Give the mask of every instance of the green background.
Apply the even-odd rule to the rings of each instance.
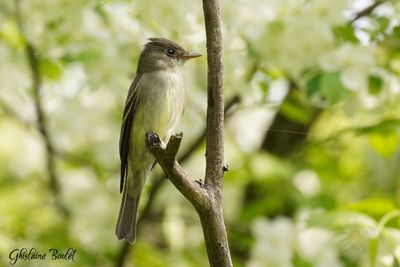
[[[236,102],[226,113],[225,144],[225,162],[230,166],[224,181],[224,213],[234,265],[250,267],[400,267],[400,152],[399,148],[400,126],[400,1],[382,1],[378,4],[368,0],[225,0],[220,2],[223,26],[226,103]],[[20,0],[19,12],[23,35],[17,22],[15,1],[0,0],[0,266],[9,266],[9,253],[16,248],[35,248],[42,253],[54,248],[64,251],[69,248],[77,248],[74,261],[18,261],[14,266],[118,266],[123,242],[116,239],[114,229],[120,203],[118,141],[124,101],[134,75],[139,54],[148,37],[164,37],[174,40],[186,48],[206,55],[204,23],[201,1]],[[200,222],[193,208],[162,174],[158,166],[147,184],[141,202],[141,219],[138,241],[129,249],[124,266],[208,266]],[[206,56],[186,63],[183,73],[189,97],[179,130],[184,134],[180,155],[190,152],[182,164],[194,178],[203,179],[205,166],[205,142],[191,149],[204,131],[206,111]],[[38,75],[41,79],[39,96],[53,150],[47,152],[44,138],[38,129],[35,97],[25,40],[32,46],[38,60]],[[54,174],[59,184],[58,192],[51,188],[48,168],[49,158],[54,161]]]

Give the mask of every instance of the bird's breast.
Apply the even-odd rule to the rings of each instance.
[[[186,96],[182,74],[179,70],[163,70],[143,74],[138,85],[138,107],[137,105],[138,118],[146,129],[156,132],[163,138],[168,138],[171,131],[175,129],[180,119],[183,112],[186,100]]]

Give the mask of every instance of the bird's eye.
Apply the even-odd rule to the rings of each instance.
[[[170,48],[169,48],[166,50],[166,54],[171,57],[175,55],[176,51],[174,49]]]

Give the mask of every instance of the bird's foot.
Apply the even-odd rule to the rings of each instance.
[[[145,135],[146,137],[146,142],[150,149],[153,149],[160,146],[161,142],[161,140],[158,135],[158,134],[155,133],[150,131],[147,131]]]
[[[225,163],[223,166],[223,172],[228,172],[229,170],[229,165]]]
[[[204,187],[204,183],[202,179],[195,180],[196,184],[197,183],[202,187]]]

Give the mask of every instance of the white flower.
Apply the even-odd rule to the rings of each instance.
[[[339,23],[343,22],[344,18],[343,12],[347,5],[347,0],[331,1],[327,0],[319,1],[315,0],[313,1],[285,0],[287,1],[268,1],[272,3],[252,1],[252,4],[245,2],[239,14],[244,14],[244,18],[240,17],[236,22],[231,22],[238,27],[233,27],[254,44],[256,49],[267,61],[269,65],[284,70],[294,77],[299,76],[306,69],[314,66],[318,61],[319,57],[334,47],[334,37],[331,30],[333,25]],[[261,26],[266,23],[266,27]]]
[[[293,178],[293,182],[297,189],[304,195],[308,197],[310,197],[314,196],[320,192],[321,188],[321,187],[318,175],[314,172],[310,170],[302,170],[298,172],[297,172]]]
[[[376,61],[375,59],[376,53],[375,48],[371,46],[367,46],[355,45],[346,43],[342,45],[336,49],[328,51],[320,58],[319,63],[321,68],[326,71],[336,71],[340,69],[345,68],[357,67],[363,69],[369,69],[375,66]]]
[[[293,223],[289,218],[279,217],[272,221],[262,218],[256,219],[252,225],[252,233],[256,240],[251,250],[251,259],[247,265],[248,267],[263,266],[267,266],[292,267],[292,260],[294,244],[295,231]]]
[[[318,267],[337,267],[342,266],[338,259],[338,253],[334,239],[334,235],[330,231],[318,228],[309,228],[299,232],[298,238],[298,249],[300,256],[310,262],[313,262],[313,266]]]
[[[228,128],[233,130],[232,131],[236,142],[242,151],[247,152],[251,152],[257,150],[261,146],[263,139],[263,135],[259,134],[265,130],[273,115],[273,112],[264,107],[255,107],[257,108],[248,109],[238,112],[233,116],[228,125]]]
[[[354,91],[366,91],[368,88],[368,80],[369,74],[375,66],[376,62],[376,50],[371,46],[365,46],[348,44],[344,44],[338,48],[323,55],[319,60],[319,65],[324,71],[331,72],[341,71],[341,75],[340,77],[343,84],[347,89]]]
[[[326,22],[330,23],[331,24],[338,24],[344,22],[345,17],[344,16],[344,11],[347,6],[347,0],[334,0],[336,1],[328,0],[314,0],[311,5],[312,7],[312,12],[318,16]]]
[[[139,32],[140,28],[138,21],[134,18],[133,13],[134,11],[131,4],[117,3],[114,3],[105,5],[105,10],[110,19],[112,27],[115,31],[119,41],[127,41],[132,40],[132,38],[137,36]]]
[[[360,68],[353,67],[342,70],[344,71],[340,74],[341,81],[345,87],[349,90],[354,91],[362,91],[367,89],[368,87],[368,72],[367,72]]]
[[[289,90],[289,84],[288,80],[284,79],[279,79],[272,82],[271,83],[269,90],[268,101],[272,103],[280,103],[286,96]]]

